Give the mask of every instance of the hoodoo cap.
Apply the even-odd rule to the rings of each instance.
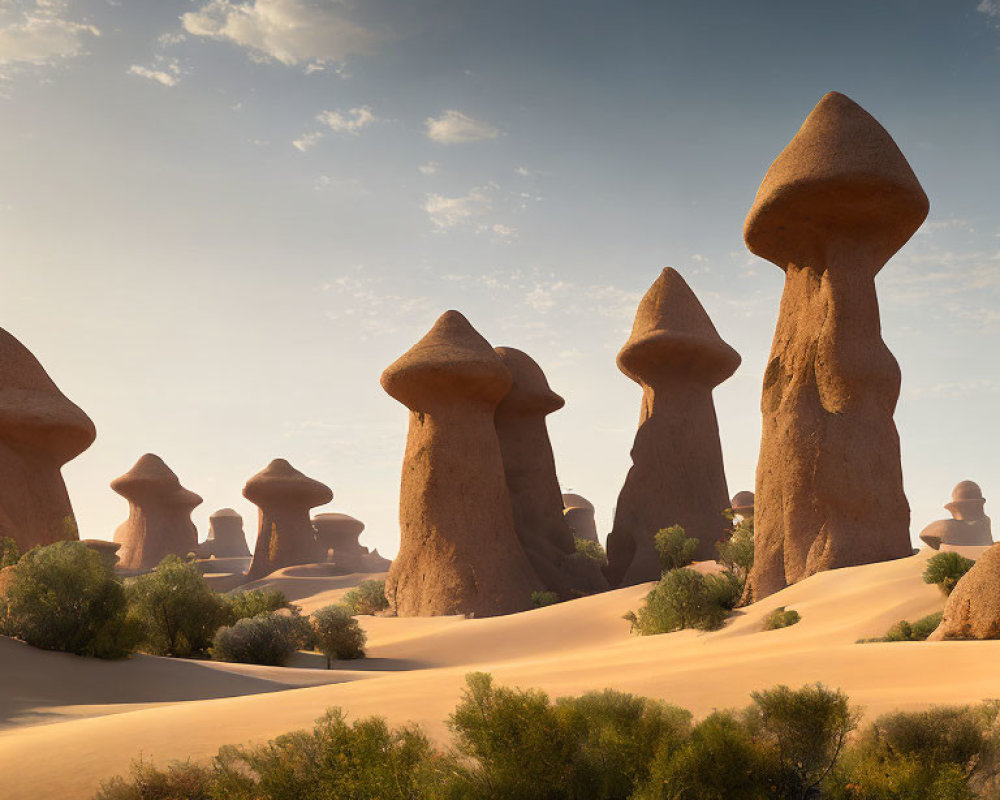
[[[275,459],[266,468],[249,479],[243,488],[243,496],[258,506],[279,502],[291,502],[303,504],[310,508],[330,502],[333,498],[333,492],[329,487],[306,476],[294,468],[284,459]]]
[[[566,403],[561,396],[551,390],[541,368],[532,358],[522,351],[508,347],[499,347],[494,349],[512,376],[513,384],[498,406],[497,413],[511,412],[515,413],[534,412],[549,414],[563,407]]]
[[[147,453],[140,457],[133,467],[125,474],[113,480],[110,485],[115,492],[133,502],[149,497],[165,503],[191,509],[202,503],[202,497],[188,490],[181,485],[175,473],[155,454]]]
[[[823,97],[807,118],[796,135],[774,161],[765,176],[745,222],[744,236],[748,249],[784,269],[791,264],[825,266],[829,236],[845,236],[869,246],[880,263],[874,265],[876,272],[912,235],[927,217],[929,202],[906,159],[885,129],[867,112],[843,94],[831,92]]]
[[[94,424],[82,410],[64,396],[34,356],[15,337],[0,328],[0,437],[16,446],[19,442],[33,453],[45,452],[61,466],[87,449],[97,436]]]
[[[582,508],[589,509],[592,513],[595,509],[592,503],[582,496],[574,493],[565,493],[561,495],[565,509],[574,508]]]
[[[324,530],[358,537],[365,529],[365,523],[347,514],[330,512],[316,515],[312,520],[314,528],[318,531]]]
[[[216,511],[210,515],[209,519],[226,518],[238,518],[242,520],[242,516],[238,512],[231,508],[224,508]]]
[[[731,510],[737,514],[744,514],[748,512],[752,513],[754,509],[754,493],[749,491],[740,491],[731,500]]]
[[[665,268],[640,301],[631,336],[618,354],[617,361],[620,370],[634,381],[642,383],[665,367],[675,372],[687,373],[713,386],[717,385],[733,374],[742,361],[737,352],[722,340],[698,299],[679,273],[671,268]]]
[[[952,491],[952,500],[944,506],[946,510],[952,511],[954,509],[968,509],[977,507],[982,508],[986,502],[979,485],[971,480],[964,480],[957,484]]]
[[[442,315],[426,335],[382,373],[381,384],[386,392],[412,410],[420,411],[449,398],[480,401],[495,405],[511,387],[512,377],[490,345],[471,325],[461,313],[451,310]]]

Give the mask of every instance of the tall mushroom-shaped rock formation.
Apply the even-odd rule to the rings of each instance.
[[[359,542],[359,537],[365,528],[365,523],[349,515],[341,513],[325,513],[314,516],[312,523],[316,534],[316,539],[319,546],[321,560],[326,561],[329,550],[333,551],[333,562],[337,568],[347,573],[362,571],[362,559],[368,552]]]
[[[96,436],[94,425],[84,412],[63,395],[34,356],[7,331],[0,329],[0,537],[9,537],[16,541],[21,552],[58,541],[79,539],[69,497],[60,471],[62,466],[88,448]]]
[[[739,354],[722,340],[700,302],[677,271],[667,267],[640,301],[631,336],[616,359],[622,372],[643,387],[643,395],[639,425],[631,454],[633,463],[619,496],[613,528],[607,539],[608,564],[606,573],[611,586],[623,586],[659,579],[660,565],[653,538],[658,530],[677,524],[683,526],[688,536],[699,539],[696,559],[714,559],[715,543],[726,537],[728,524],[723,512],[730,506],[712,390],[735,372],[741,361]]]
[[[563,504],[545,417],[564,406],[563,398],[551,390],[540,366],[527,354],[514,348],[498,347],[495,351],[513,378],[512,386],[497,407],[494,418],[517,536],[537,575],[547,589],[566,599],[607,589],[607,583],[598,566],[590,559],[577,556],[574,538],[563,512]]]
[[[587,541],[599,542],[595,518],[595,507],[590,501],[578,494],[565,492],[562,496],[564,508],[563,512],[574,539],[581,539]]]
[[[392,608],[400,617],[465,613],[483,617],[530,609],[532,591],[541,587],[517,538],[494,420],[494,409],[513,384],[511,374],[486,340],[457,311],[447,311],[421,340],[382,373],[381,384],[387,393],[410,409],[409,427],[401,480],[400,509],[401,547],[388,575],[386,593]]]
[[[259,508],[258,535],[251,564],[246,576],[253,581],[283,567],[314,562],[318,557],[315,533],[310,520],[310,509],[331,502],[334,492],[328,487],[293,468],[286,459],[275,459],[266,468],[249,479],[243,488],[243,496]]]
[[[947,600],[939,627],[928,638],[929,642],[947,639],[1000,639],[1000,544],[994,544],[979,557],[974,565],[959,581]]]
[[[766,174],[745,223],[744,236],[749,250],[785,270],[785,284],[762,396],[763,429],[755,493],[755,563],[748,582],[746,600],[758,600],[821,570],[875,562],[910,555],[909,507],[903,491],[898,434],[892,419],[900,387],[900,368],[882,339],[874,277],[888,260],[913,235],[928,213],[928,201],[913,172],[891,137],[867,112],[841,93],[826,94]]]
[[[114,532],[114,541],[120,545],[118,566],[125,570],[149,570],[157,566],[164,557],[171,554],[183,557],[198,550],[197,530],[190,517],[192,510],[202,502],[202,498],[181,485],[175,473],[156,455],[147,453],[141,457],[129,471],[111,482],[111,488],[129,501],[129,517]]]
[[[940,549],[942,545],[960,547],[992,545],[991,520],[984,512],[985,500],[977,483],[967,480],[956,485],[952,493],[952,500],[944,506],[952,515],[952,519],[934,521],[924,528],[919,538],[934,550]]]
[[[250,557],[250,552],[246,541],[242,516],[232,508],[224,508],[216,511],[209,516],[209,528],[206,539],[199,547],[199,553],[202,557],[231,558]]]

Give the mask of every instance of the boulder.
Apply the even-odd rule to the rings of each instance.
[[[762,396],[763,429],[755,493],[755,562],[748,581],[745,600],[754,602],[819,571],[909,556],[909,507],[903,491],[898,435],[892,418],[900,388],[900,368],[882,339],[874,277],[893,254],[912,236],[928,214],[928,201],[904,156],[886,131],[868,113],[844,95],[833,92],[824,96],[764,177],[744,227],[747,248],[785,271],[785,284]]]
[[[940,625],[928,638],[929,642],[947,639],[1000,639],[1000,544],[995,544],[985,551],[970,570],[960,579],[947,600]]]
[[[639,426],[631,453],[633,463],[618,498],[613,528],[607,539],[608,564],[605,572],[612,586],[626,586],[659,579],[661,569],[653,538],[660,529],[681,524],[688,536],[699,540],[696,560],[714,560],[716,543],[728,535],[729,524],[723,513],[730,506],[712,390],[733,374],[740,364],[740,355],[722,340],[700,302],[677,271],[667,267],[640,301],[631,336],[618,355],[618,368],[643,388]]]

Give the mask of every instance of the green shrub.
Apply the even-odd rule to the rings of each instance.
[[[328,669],[333,659],[356,659],[365,657],[364,647],[366,640],[366,635],[352,615],[349,609],[341,605],[330,605],[311,614],[311,625],[313,632],[315,645],[327,658]]]
[[[675,525],[659,530],[654,536],[654,545],[658,553],[661,570],[665,572],[682,568],[692,563],[696,552],[700,543],[698,539],[687,537],[685,530],[681,525]]]
[[[731,611],[738,605],[743,593],[744,583],[736,574],[728,571],[705,575],[704,580],[710,603],[726,611]]]
[[[637,615],[631,613],[626,616],[641,635],[651,635],[691,628],[709,631],[721,627],[727,615],[728,611],[711,592],[704,576],[694,570],[683,568],[664,573],[661,579],[646,597]]]
[[[256,588],[244,591],[237,591],[223,595],[221,598],[225,605],[228,624],[232,625],[240,620],[273,613],[283,609],[293,608],[281,590]]]
[[[602,565],[606,564],[607,559],[606,552],[599,542],[587,539],[575,538],[575,547],[576,551],[574,555],[592,560]]]
[[[787,609],[783,606],[777,608],[773,611],[764,619],[763,630],[774,630],[784,628],[796,624],[801,620],[801,616],[797,611]]]
[[[559,603],[560,599],[557,593],[549,591],[534,591],[531,595],[532,604],[534,608],[539,608]]]
[[[349,608],[354,615],[374,615],[389,608],[389,603],[385,594],[385,580],[365,580],[349,591],[343,596],[341,603]]]
[[[21,555],[20,549],[16,541],[10,537],[2,537],[0,540],[0,569],[16,564],[19,560]]]
[[[727,571],[735,575],[744,586],[754,562],[754,524],[752,517],[742,520],[734,529],[728,541],[717,543],[718,560]]]
[[[214,780],[214,771],[210,768],[194,765],[187,762],[176,762],[162,772],[140,758],[132,763],[128,779],[117,777],[103,783],[95,796],[95,800],[217,800],[210,790]]]
[[[937,612],[911,623],[905,620],[901,620],[892,626],[883,637],[861,640],[861,642],[889,642],[912,641],[924,641],[939,625],[943,616],[942,612]]]
[[[212,659],[222,661],[277,666],[283,666],[299,646],[300,635],[292,616],[273,613],[238,620],[235,625],[219,628],[214,637],[211,650]]]
[[[185,562],[175,555],[169,555],[150,573],[136,577],[128,583],[129,617],[138,627],[142,634],[141,648],[146,652],[158,655],[181,656],[199,655],[207,650],[217,629],[226,622],[228,611],[226,601],[211,589],[194,564]]]
[[[962,556],[958,552],[949,551],[939,553],[928,560],[923,576],[924,583],[936,584],[945,595],[950,595],[958,581],[974,566],[975,562]]]
[[[7,605],[3,630],[35,647],[103,658],[119,658],[129,655],[136,643],[136,636],[126,617],[126,598],[123,586],[99,554],[78,541],[63,541],[48,546],[35,548],[22,556],[14,568],[6,594]]]

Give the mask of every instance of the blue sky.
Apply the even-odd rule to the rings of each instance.
[[[239,496],[244,480],[279,455],[334,489],[332,509],[354,514],[369,524],[362,540],[391,555],[397,548],[396,504],[407,413],[378,387],[378,375],[448,308],[459,308],[492,344],[519,347],[536,358],[568,405],[548,419],[561,482],[595,501],[602,536],[627,469],[641,392],[614,367],[640,296],[665,265],[682,272],[744,365],[715,392],[730,492],[752,487],[759,437],[759,392],[782,287],[782,271],[748,254],[742,242],[742,222],[766,168],[825,91],[842,90],[870,111],[895,137],[932,201],[929,222],[879,275],[884,337],[902,365],[903,387],[897,414],[913,534],[941,515],[952,485],[967,477],[982,483],[990,511],[1000,491],[997,354],[1000,349],[1000,5],[996,0],[883,2],[485,2],[356,0],[0,0],[0,322],[36,354],[62,389],[96,420],[96,445],[64,469],[84,537],[109,538],[128,508],[106,485],[146,451],[158,453],[205,502],[194,514],[203,537],[211,510],[234,505],[253,540],[254,509]]]

